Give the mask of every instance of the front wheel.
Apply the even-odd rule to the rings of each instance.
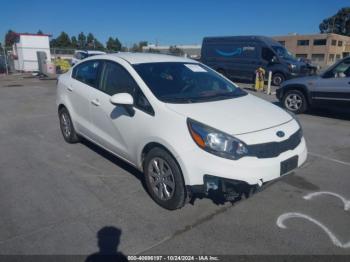
[[[147,155],[145,159],[144,166],[145,180],[147,189],[149,193],[155,202],[164,208],[171,210],[175,210],[184,206],[186,197],[186,192],[183,177],[180,169],[175,159],[165,150],[161,148],[153,148]]]
[[[275,86],[280,86],[283,81],[284,83],[285,79],[285,78],[283,74],[279,73],[275,73],[274,75],[273,73],[272,80],[272,84]]]
[[[289,111],[290,111],[296,114],[302,113],[306,111],[307,109],[307,101],[305,96],[301,91],[295,90],[289,90],[291,91],[287,91],[282,100],[283,106],[285,108]]]

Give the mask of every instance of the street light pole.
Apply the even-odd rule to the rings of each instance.
[[[6,53],[5,48],[6,48],[4,44],[3,50],[5,65],[6,71],[6,75],[10,74],[9,73],[8,70],[8,66]]]

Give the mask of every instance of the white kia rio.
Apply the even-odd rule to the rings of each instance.
[[[88,58],[74,66],[71,70],[58,78],[57,102],[60,125],[64,139],[69,143],[78,142],[80,137],[84,137],[144,172],[146,185],[150,195],[161,206],[168,209],[179,209],[196,193],[202,194],[219,193],[228,199],[253,191],[268,182],[289,173],[303,164],[307,157],[307,149],[300,125],[292,115],[272,104],[247,93],[221,75],[201,63],[185,58],[154,54],[130,53],[119,53],[108,55],[101,55]]]

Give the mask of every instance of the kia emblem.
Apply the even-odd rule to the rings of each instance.
[[[276,134],[277,136],[281,138],[285,136],[285,133],[282,131],[278,131]]]

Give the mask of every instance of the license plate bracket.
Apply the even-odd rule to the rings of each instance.
[[[280,176],[282,176],[295,169],[298,167],[298,156],[294,156],[290,158],[281,162],[280,165]]]

